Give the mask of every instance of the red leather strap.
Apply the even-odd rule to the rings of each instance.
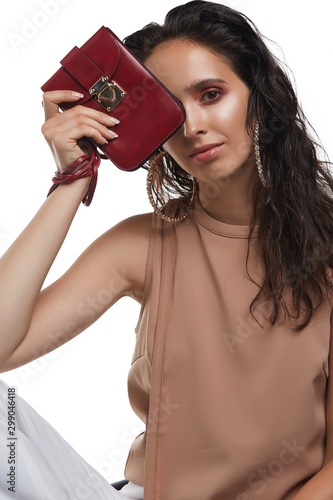
[[[92,149],[91,156],[83,155],[76,160],[65,169],[62,173],[56,171],[52,179],[53,183],[47,195],[48,196],[57,188],[59,184],[68,184],[80,178],[83,178],[91,176],[90,182],[86,193],[81,202],[88,207],[91,203],[97,184],[98,170],[101,160],[100,155],[94,147]],[[88,161],[88,163],[74,172],[72,171],[82,163]]]
[[[76,80],[89,92],[90,87],[96,83],[104,74],[102,70],[96,66],[96,64],[88,57],[77,47],[74,47],[61,61],[62,66],[70,73],[72,77]]]

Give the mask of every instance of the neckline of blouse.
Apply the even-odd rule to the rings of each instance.
[[[219,235],[224,236],[242,239],[247,239],[249,235],[250,229],[250,225],[238,225],[230,224],[226,223],[214,218],[205,211],[197,197],[192,212],[195,219],[203,226],[210,231]],[[259,225],[255,225],[251,238],[258,237],[258,233]]]

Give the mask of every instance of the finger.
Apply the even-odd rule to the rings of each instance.
[[[85,124],[82,124],[72,129],[70,138],[63,132],[58,132],[55,134],[53,136],[52,142],[56,149],[63,147],[64,143],[68,144],[73,142],[76,146],[78,140],[82,139],[84,137],[91,138],[101,145],[106,144],[108,140],[115,139],[119,136],[113,132],[111,130],[108,139],[107,139],[95,128]]]
[[[53,129],[60,130],[67,130],[81,122],[91,119],[107,127],[113,127],[119,124],[121,122],[116,118],[93,109],[81,105],[77,105],[72,108],[67,110],[63,113],[57,112],[57,114],[46,120],[42,126],[42,133],[44,134]]]
[[[70,119],[59,121],[54,118],[44,126],[44,137],[54,132],[58,133],[68,131],[68,136],[72,137],[72,130],[79,126],[87,125],[98,130],[103,137],[107,139],[114,137],[115,133],[108,128],[108,127],[89,117],[84,115],[80,115],[78,116],[74,116]],[[112,120],[110,120],[110,124],[108,121],[108,126],[114,126],[115,122]],[[65,113],[61,113],[61,118],[63,118]]]
[[[89,107],[78,104],[70,109],[67,110],[63,113],[61,113],[61,118],[58,114],[59,121],[64,114],[68,118],[74,116],[79,118],[81,116],[86,116],[95,120],[107,126],[115,126],[121,122],[116,118],[106,114],[102,112]]]
[[[62,90],[60,91],[51,91],[43,93],[43,104],[45,115],[45,120],[46,120],[58,114],[59,114],[59,104],[62,102],[72,102],[79,101],[84,95],[73,91]]]

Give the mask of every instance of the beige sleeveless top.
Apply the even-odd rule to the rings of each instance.
[[[325,293],[323,303],[308,326],[300,332],[293,331],[288,320],[272,327],[267,320],[270,311],[266,302],[256,308],[253,313],[263,328],[250,316],[249,307],[259,288],[247,275],[246,264],[248,226],[229,225],[213,219],[197,202],[195,208],[186,220],[175,223],[165,222],[153,215],[143,303],[136,329],[137,341],[128,380],[130,402],[135,412],[146,424],[146,431],[136,438],[129,453],[125,473],[127,479],[144,486],[144,500],[290,500],[296,493],[322,466],[325,447],[325,416],[332,303]],[[254,281],[261,283],[262,271],[256,251],[257,238],[255,234],[251,241],[248,270]]]

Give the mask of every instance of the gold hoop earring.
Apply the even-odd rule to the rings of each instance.
[[[153,208],[155,213],[161,218],[169,222],[177,222],[184,219],[188,216],[194,205],[195,200],[197,196],[198,188],[198,182],[196,178],[192,176],[193,182],[193,186],[191,195],[189,203],[185,211],[180,216],[174,217],[168,216],[162,212],[163,207],[159,208],[156,203],[153,196],[152,192],[153,178],[156,168],[160,160],[169,155],[166,151],[163,151],[154,156],[153,159],[149,161],[149,168],[147,176],[146,186],[149,200]]]
[[[254,148],[255,152],[256,164],[258,172],[259,177],[263,186],[267,188],[267,182],[264,176],[262,169],[261,159],[260,155],[259,138],[259,121],[257,120],[255,124]]]

